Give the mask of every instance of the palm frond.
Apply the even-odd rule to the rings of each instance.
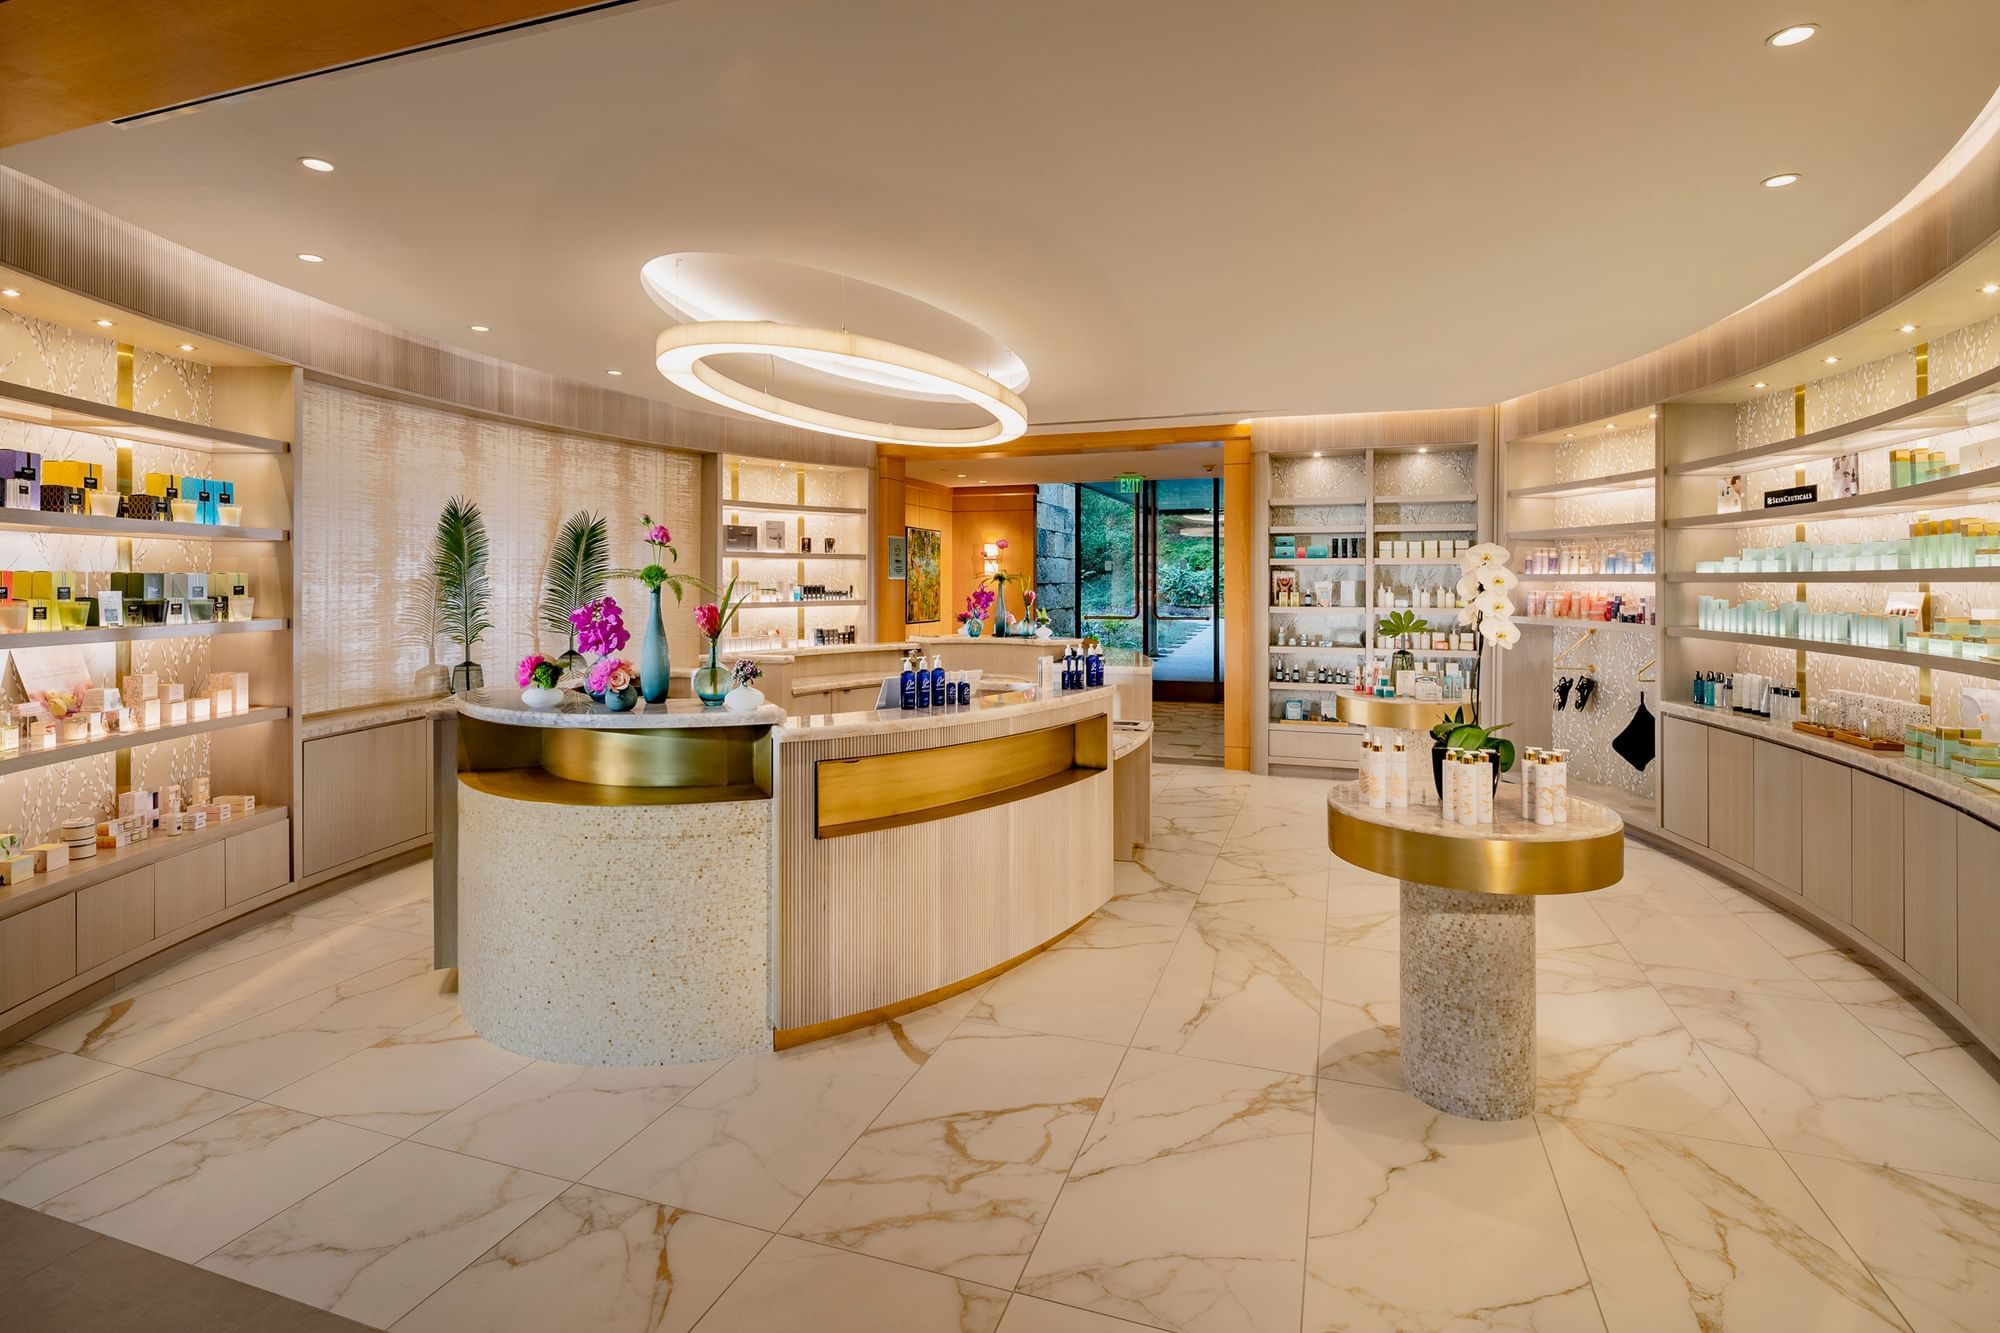
[[[607,519],[581,510],[568,519],[553,542],[547,562],[539,614],[542,627],[563,637],[574,646],[574,630],[568,619],[570,612],[602,595],[611,577]]]
[[[477,505],[457,495],[447,501],[440,515],[433,551],[433,573],[438,585],[440,613],[447,636],[463,648],[469,661],[471,650],[491,626],[485,615],[490,588],[487,571],[488,543],[484,522]]]
[[[436,639],[443,627],[437,580],[433,571],[403,581],[399,611],[398,645],[420,649],[428,662],[435,663]]]

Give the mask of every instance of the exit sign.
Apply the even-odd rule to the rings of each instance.
[[[1123,474],[1117,477],[1119,489],[1122,493],[1135,493],[1141,490],[1144,478],[1139,474]]]

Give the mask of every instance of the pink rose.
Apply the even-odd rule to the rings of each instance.
[[[719,636],[721,625],[721,616],[719,608],[714,604],[702,604],[695,609],[694,616],[698,629],[705,637],[713,639]]]
[[[671,542],[671,534],[665,525],[654,524],[648,532],[646,539],[650,544],[665,546]]]
[[[622,691],[632,685],[632,677],[630,672],[621,662],[607,675],[607,685],[610,690],[617,691]]]
[[[1008,549],[1009,542],[1005,539],[999,539],[996,544],[997,549],[1003,551]]]

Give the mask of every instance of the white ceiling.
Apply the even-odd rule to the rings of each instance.
[[[1208,0],[1023,0],[990,6],[917,0],[682,0],[627,8],[272,90],[130,127],[97,127],[7,150],[1,161],[225,262],[416,332],[587,381],[675,398],[650,365],[662,314],[639,286],[640,265],[665,252],[708,249],[813,266],[904,292],[972,322],[1023,357],[1036,426],[1487,403],[1603,367],[1700,328],[1777,286],[1889,208],[1953,145],[2000,78],[2000,5],[1991,0],[1737,0],[1218,4]],[[1802,17],[1823,25],[1814,41],[1775,51],[1762,38]],[[1757,185],[1779,170],[1804,173],[1789,190]],[[338,164],[329,176],[295,166],[308,153]]]
[[[913,479],[950,487],[1110,481],[1122,475],[1137,474],[1149,480],[1219,476],[1223,457],[1222,445],[1193,443],[1140,450],[1103,450],[1072,454],[974,458],[941,453],[907,457],[906,474]]]

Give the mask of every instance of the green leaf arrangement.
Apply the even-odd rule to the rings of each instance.
[[[1498,768],[1501,773],[1511,770],[1516,758],[1516,748],[1511,740],[1496,737],[1495,733],[1513,724],[1500,723],[1486,729],[1466,721],[1463,706],[1449,716],[1442,719],[1430,729],[1430,734],[1435,741],[1449,748],[1472,750],[1493,750]]]
[[[421,649],[430,665],[436,664],[436,637],[444,630],[437,583],[433,571],[426,572],[404,582],[400,608],[400,631],[397,637],[399,644]]]
[[[487,572],[488,540],[483,519],[476,504],[456,495],[447,501],[440,515],[433,548],[433,573],[437,583],[440,613],[446,635],[463,649],[466,661],[470,661],[472,650],[491,626],[485,615],[491,588]]]
[[[581,510],[567,520],[553,542],[548,557],[538,615],[542,628],[564,637],[570,651],[575,649],[575,630],[568,618],[571,612],[603,595],[611,576],[607,519]]]
[[[1429,627],[1427,620],[1418,617],[1406,610],[1398,610],[1378,621],[1377,629],[1379,634],[1385,637],[1398,638],[1427,631]]]

